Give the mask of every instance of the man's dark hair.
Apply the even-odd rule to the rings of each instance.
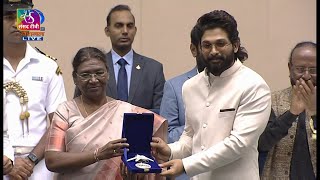
[[[238,52],[235,53],[235,59],[238,58],[241,62],[245,61],[248,57],[248,54],[245,48],[241,46],[240,40],[239,33],[237,29],[237,23],[233,16],[223,10],[215,10],[205,14],[198,19],[196,25],[199,30],[198,31],[200,40],[206,30],[217,28],[221,28],[225,30],[226,31],[231,42],[233,44],[237,42],[239,43],[239,48]]]
[[[135,18],[131,12],[131,8],[127,5],[123,5],[121,4],[119,5],[118,5],[112,8],[108,14],[106,20],[107,22],[107,26],[111,25],[110,24],[110,17],[113,12],[120,11],[129,11],[132,15],[135,22]]]
[[[200,43],[201,39],[199,35],[200,34],[199,32],[199,28],[198,28],[195,26],[194,26],[191,31],[190,35],[191,39],[191,43],[197,47],[198,47],[198,46]]]
[[[292,64],[292,57],[293,53],[297,48],[310,46],[316,48],[316,43],[309,41],[302,41],[304,42],[297,43],[293,49],[291,51],[289,59],[289,64]]]

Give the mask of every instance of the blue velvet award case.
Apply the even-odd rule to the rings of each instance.
[[[154,119],[154,114],[150,113],[144,113],[140,114],[134,113],[124,113],[123,120],[122,138],[127,138],[127,142],[129,145],[129,152],[127,148],[124,148],[124,153],[121,158],[124,163],[130,172],[135,173],[160,173],[161,169],[156,161],[151,154],[151,147],[150,143],[152,139]],[[142,162],[135,159],[136,155],[142,155],[150,159]]]

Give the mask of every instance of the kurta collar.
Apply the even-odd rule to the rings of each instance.
[[[242,63],[237,59],[231,67],[226,70],[222,72],[220,76],[216,76],[208,72],[207,68],[202,72],[205,78],[206,79],[207,79],[208,84],[210,84],[211,85],[215,79],[223,78],[231,75],[235,73],[242,65]]]

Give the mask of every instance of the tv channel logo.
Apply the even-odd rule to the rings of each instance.
[[[39,30],[43,31],[44,29],[44,27],[41,28],[40,26],[44,21],[45,19],[43,14],[40,10],[34,9],[17,9],[17,29],[21,31],[32,31]]]

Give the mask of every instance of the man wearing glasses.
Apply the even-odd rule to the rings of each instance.
[[[259,151],[264,153],[268,152],[266,163],[262,175],[263,179],[285,179],[298,180],[303,179],[314,180],[316,172],[316,44],[312,42],[301,42],[294,47],[291,52],[288,64],[290,75],[290,81],[292,86],[286,89],[272,93],[272,110],[268,125],[264,132],[259,139]]]
[[[8,133],[10,141],[14,149],[14,167],[4,179],[22,179],[37,180],[44,179],[49,180],[53,178],[53,173],[49,171],[46,167],[44,159],[44,152],[47,135],[47,129],[48,123],[47,118],[52,119],[53,113],[59,104],[66,100],[66,95],[62,76],[56,72],[58,66],[56,62],[42,54],[38,52],[22,39],[24,33],[17,29],[17,9],[32,9],[33,5],[32,0],[3,0],[3,74],[4,88],[6,92],[5,101],[6,99],[6,114],[8,121]]]
[[[169,176],[176,176],[185,172],[191,179],[212,180],[242,179],[259,180],[258,159],[258,153],[257,149],[259,137],[264,130],[267,124],[271,109],[271,93],[268,86],[261,76],[241,63],[241,61],[245,61],[248,56],[240,42],[239,33],[237,29],[237,23],[233,16],[222,10],[215,10],[201,16],[197,21],[196,26],[199,30],[200,44],[200,52],[203,56],[206,68],[200,73],[185,82],[182,88],[182,95],[185,106],[185,128],[179,140],[168,145],[158,138],[153,138],[151,145],[155,151],[154,155],[168,162],[162,163],[160,167],[171,168],[160,175]]]

